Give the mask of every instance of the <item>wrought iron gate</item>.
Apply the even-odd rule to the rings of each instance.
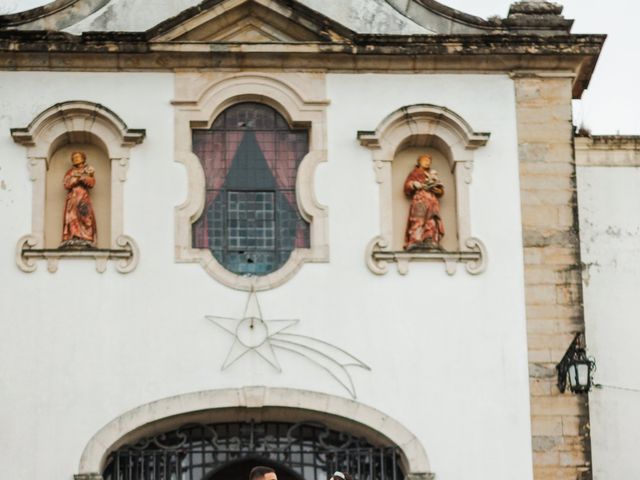
[[[257,458],[286,466],[306,480],[327,480],[334,470],[343,470],[352,474],[356,480],[402,480],[403,476],[400,466],[398,447],[375,446],[364,439],[354,437],[346,433],[332,430],[318,423],[285,423],[279,422],[237,423],[189,424],[176,430],[143,439],[134,444],[121,447],[110,454],[103,476],[105,480],[207,480],[224,465],[246,458]]]

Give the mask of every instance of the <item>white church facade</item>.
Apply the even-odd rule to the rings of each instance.
[[[429,0],[179,0],[144,2],[133,0],[57,0],[37,9],[0,17],[0,272],[0,371],[1,477],[18,479],[107,480],[215,480],[242,478],[257,463],[273,466],[282,480],[321,480],[340,468],[363,480],[501,480],[606,478],[619,470],[607,449],[607,403],[600,396],[590,424],[590,397],[559,391],[556,366],[577,334],[585,333],[585,313],[606,309],[608,298],[588,287],[580,257],[594,237],[583,235],[602,214],[595,167],[611,167],[621,157],[628,174],[615,179],[629,192],[637,185],[637,144],[621,138],[626,154],[613,160],[583,160],[605,140],[574,138],[571,104],[589,85],[605,36],[574,34],[559,5],[535,1],[515,3],[505,19],[482,20]],[[587,328],[586,340],[597,346],[625,341]],[[630,273],[621,282],[630,286],[639,271],[636,251],[629,254]],[[593,264],[607,248],[595,243]],[[583,206],[578,186],[588,192]]]

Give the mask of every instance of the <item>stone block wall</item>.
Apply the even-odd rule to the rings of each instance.
[[[525,273],[525,282],[530,382],[533,459],[535,480],[585,480],[591,478],[588,397],[559,392],[555,367],[569,346],[576,332],[584,330],[574,153],[571,101],[572,97],[572,79],[531,76],[515,78],[518,128]]]

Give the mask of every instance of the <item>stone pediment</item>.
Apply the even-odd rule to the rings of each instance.
[[[200,4],[184,11],[180,14],[159,24],[147,33],[152,42],[207,42],[242,43],[345,42],[352,38],[354,32],[317,12],[295,1],[287,0],[206,0]]]

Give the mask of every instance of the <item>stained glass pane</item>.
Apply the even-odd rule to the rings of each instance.
[[[263,275],[279,269],[287,261],[294,248],[309,248],[309,224],[301,217],[296,199],[295,186],[299,164],[308,152],[308,131],[291,129],[284,118],[272,108],[258,103],[242,103],[225,110],[214,122],[209,130],[193,130],[193,150],[200,160],[206,177],[205,209],[193,226],[193,245],[197,248],[208,248],[221,264],[234,273]]]
[[[275,205],[274,192],[253,192],[231,191],[227,193],[227,235],[229,249],[243,251],[248,250],[275,250],[276,239],[275,230]]]

